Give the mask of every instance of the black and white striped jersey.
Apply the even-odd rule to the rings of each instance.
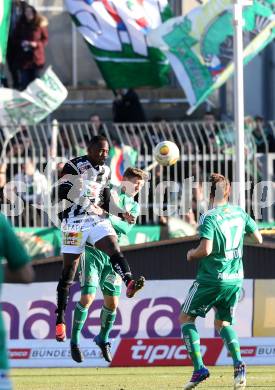
[[[110,169],[108,166],[104,165],[93,166],[87,156],[87,155],[75,158],[67,162],[64,167],[58,188],[58,196],[59,200],[67,199],[70,202],[69,207],[62,211],[61,219],[87,215],[86,214],[87,204],[92,203],[100,206],[105,209],[108,207],[102,207],[109,202],[110,193],[109,189]],[[82,191],[78,188],[80,184],[79,179],[83,182],[83,187]]]

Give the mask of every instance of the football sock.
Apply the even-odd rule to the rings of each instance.
[[[56,314],[57,312],[56,324],[63,323],[65,323],[65,311],[67,304],[69,296],[69,286],[62,286],[62,281],[60,280],[57,287],[57,307]]]
[[[119,274],[126,285],[127,286],[132,279],[133,279],[131,271],[128,263],[126,259],[122,253],[118,252],[116,253],[110,257],[110,261],[115,272]]]
[[[100,316],[101,322],[101,327],[99,335],[102,340],[104,343],[108,342],[109,335],[113,325],[115,321],[116,315],[116,311],[117,310],[113,311],[103,306],[101,312]]]
[[[232,357],[235,366],[238,362],[242,360],[240,350],[240,346],[239,342],[238,337],[234,329],[230,326],[225,326],[221,329],[220,334]]]
[[[79,344],[81,331],[86,320],[88,315],[88,308],[84,308],[79,302],[76,305],[74,313],[73,324],[71,339],[71,343],[75,344]]]
[[[61,323],[65,324],[65,311],[63,310],[59,311],[56,311],[57,315],[56,320],[56,325],[61,324]]]
[[[199,334],[194,323],[186,323],[181,326],[184,342],[185,340],[186,347],[189,354],[192,360],[194,367],[194,371],[198,370],[204,366],[200,349],[200,339]]]
[[[71,264],[63,267],[62,274],[57,287],[57,307],[56,314],[57,312],[56,324],[63,323],[65,323],[65,312],[67,305],[69,297],[69,291],[74,279],[75,273],[75,268],[74,264]]]

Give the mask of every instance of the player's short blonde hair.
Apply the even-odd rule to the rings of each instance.
[[[138,168],[132,167],[128,167],[125,171],[123,175],[124,178],[131,178],[136,177],[141,180],[146,180],[148,176],[146,172]]]
[[[212,173],[210,176],[209,180],[211,184],[210,193],[210,199],[215,199],[216,201],[220,201],[229,197],[230,191],[230,183],[229,179],[222,175],[218,173]]]

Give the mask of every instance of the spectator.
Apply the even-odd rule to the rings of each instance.
[[[88,133],[84,135],[84,143],[81,141],[78,149],[77,148],[76,155],[84,156],[86,153],[87,146],[91,138],[95,135],[102,135],[106,137],[107,135],[102,121],[100,116],[96,113],[92,114],[91,114],[89,118]]]
[[[220,145],[219,130],[217,125],[217,121],[215,115],[212,111],[206,111],[203,117],[203,138],[208,152],[212,151],[215,152],[217,151],[217,146]],[[212,147],[211,149],[210,145],[211,143]]]
[[[58,156],[60,156],[65,159],[69,159],[73,157],[72,156],[76,154],[76,149],[75,151],[77,145],[73,142],[73,136],[71,131],[69,127],[68,129],[66,125],[64,127],[60,129],[58,136],[57,153]]]
[[[22,166],[22,172],[15,175],[14,180],[16,183],[16,187],[18,194],[22,199],[24,201],[25,207],[22,219],[25,226],[32,226],[41,225],[41,215],[40,210],[37,210],[33,207],[42,205],[45,197],[48,192],[48,186],[46,177],[36,168],[34,162],[29,160],[24,164]]]
[[[146,120],[145,114],[137,93],[132,89],[125,90],[120,89],[115,92],[116,97],[113,103],[113,121],[116,123],[126,123],[145,122]]]
[[[113,121],[116,123],[141,123],[146,121],[146,119],[144,111],[137,94],[133,89],[120,89],[114,92],[116,96],[112,106],[113,112]],[[128,134],[127,140],[125,140],[125,143],[139,150],[141,149],[141,140],[139,135],[139,131],[141,130],[140,126],[129,127],[129,128],[122,126],[120,126],[119,129],[122,133],[126,130]],[[116,137],[111,137],[120,142]]]
[[[61,179],[63,175],[62,172],[63,169],[65,165],[65,162],[59,162],[56,167],[57,175],[57,180]]]
[[[104,133],[104,129],[103,124],[101,118],[98,114],[92,114],[89,119],[92,126],[92,130],[93,130],[95,135],[102,135]]]
[[[9,157],[16,157],[23,156],[23,155],[27,156],[30,154],[31,140],[30,136],[27,130],[23,125],[18,132],[15,135],[9,142],[7,148],[6,156]]]
[[[173,140],[175,134],[174,133],[173,124],[167,122],[164,118],[157,116],[153,118],[152,122],[152,129],[150,129],[150,137],[154,145],[162,141],[169,140]],[[148,138],[148,142],[150,143],[150,141]]]
[[[47,182],[46,178],[35,166],[34,161],[29,160],[24,164],[22,166],[22,172],[15,175],[15,180],[21,181],[26,185],[26,189],[24,192],[23,199],[28,202],[34,204],[41,204],[42,200],[42,196],[47,188]]]
[[[264,118],[260,116],[255,116],[254,119],[254,128],[252,133],[254,138],[254,140],[257,146],[257,152],[260,153],[274,152],[275,150],[275,144],[273,135],[271,130],[265,122]]]
[[[14,33],[17,24],[22,15],[27,4],[24,0],[13,0],[12,5],[10,23],[8,43],[7,50],[7,62],[11,76],[12,80],[12,87],[17,90],[19,87],[18,68],[18,64],[16,60],[17,56],[17,51]]]
[[[40,76],[45,64],[45,47],[48,42],[48,27],[47,29],[48,22],[46,18],[37,13],[37,11],[31,6],[27,5],[24,10],[16,26],[14,33],[14,37],[16,53],[14,60],[18,65],[19,79],[19,89],[24,90],[28,85],[32,81]]]
[[[17,135],[11,139],[8,144],[7,147],[6,157],[10,158],[14,157],[18,157],[23,155],[24,153],[24,145],[21,141],[21,138],[17,137]]]
[[[211,127],[215,125],[216,124],[216,120],[215,115],[212,111],[206,111],[203,116],[203,122],[207,123],[205,124]]]

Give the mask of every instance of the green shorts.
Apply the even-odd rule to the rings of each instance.
[[[79,271],[79,275],[82,295],[91,294],[95,294],[99,285],[101,289],[103,294],[103,295],[114,296],[120,296],[121,292],[122,284],[122,279],[113,269],[108,256],[101,251],[92,247],[85,246],[85,251],[80,258]]]
[[[182,312],[194,317],[200,316],[201,317],[205,317],[208,312],[212,307],[216,311],[215,319],[229,322],[232,324],[234,321],[234,316],[240,293],[242,288],[240,285],[236,286],[232,285],[214,286],[203,285],[195,281],[192,285],[185,300],[181,308]]]

